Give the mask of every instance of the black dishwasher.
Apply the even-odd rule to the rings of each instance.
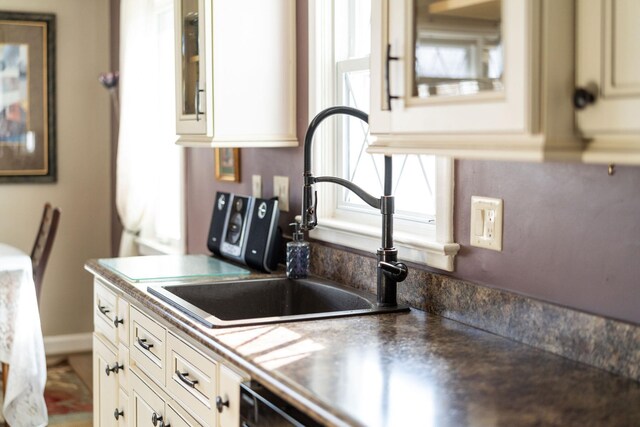
[[[255,381],[242,383],[240,389],[240,427],[255,427],[306,426],[313,427],[322,425],[313,420],[308,416],[284,401]]]

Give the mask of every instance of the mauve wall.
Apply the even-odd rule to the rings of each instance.
[[[462,245],[453,276],[583,310],[640,324],[640,167],[618,167],[615,175],[608,177],[606,167],[561,163],[534,164],[501,162],[456,161],[455,240]],[[187,193],[188,249],[190,253],[207,253],[206,241],[215,192],[221,190],[251,195],[251,174],[259,174],[263,176],[264,196],[272,196],[272,175],[286,175],[290,177],[291,211],[280,220],[283,229],[300,210],[302,165],[302,146],[291,149],[241,149],[242,176],[239,184],[228,184],[214,181],[213,149],[189,149],[187,157]],[[470,195],[504,198],[505,217],[503,252],[496,252],[469,246]],[[298,139],[302,142],[309,119],[307,115],[307,1],[298,1],[297,39],[298,85]]]
[[[456,241],[463,246],[457,258],[454,276],[600,314],[640,324],[640,167],[617,167],[614,176],[607,175],[607,166],[555,163],[536,164],[500,162],[456,161],[455,229]],[[495,197],[504,199],[504,230],[503,252],[498,252],[469,246],[470,201],[472,195]]]

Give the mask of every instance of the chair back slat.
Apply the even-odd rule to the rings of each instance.
[[[33,269],[33,276],[35,285],[37,300],[40,301],[40,296],[42,285],[42,280],[48,261],[56,234],[60,217],[60,209],[52,207],[50,203],[46,203],[44,207],[43,213],[38,232],[31,254]]]

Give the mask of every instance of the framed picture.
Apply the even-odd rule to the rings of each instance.
[[[240,182],[240,156],[238,148],[215,148],[215,175],[217,180],[221,181],[236,182]]]
[[[55,100],[55,15],[49,14],[6,12],[0,12],[0,182],[56,182]]]

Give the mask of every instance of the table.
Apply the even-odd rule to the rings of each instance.
[[[31,259],[27,254],[18,249],[6,244],[0,243],[0,361],[10,365],[6,394],[4,398],[2,414],[11,427],[48,425],[48,416],[44,396],[44,389],[46,381],[46,362],[38,306],[33,279]]]

